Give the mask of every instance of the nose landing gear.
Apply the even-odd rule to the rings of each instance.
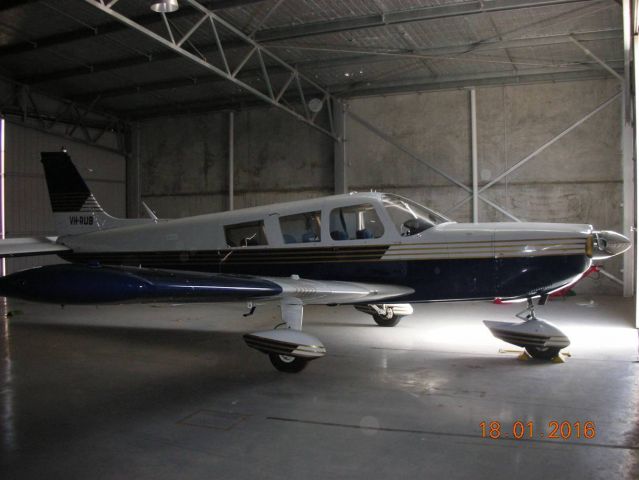
[[[515,315],[524,321],[520,323],[489,321],[485,320],[484,323],[495,337],[504,341],[524,348],[532,358],[545,360],[551,360],[559,355],[560,350],[570,344],[568,337],[557,327],[548,321],[538,318],[535,314],[533,301],[529,297],[527,308]]]

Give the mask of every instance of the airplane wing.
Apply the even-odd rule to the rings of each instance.
[[[371,303],[412,294],[414,289],[401,286],[350,282],[302,279],[296,276],[282,278],[178,271],[144,268],[113,266],[94,266],[74,264],[60,264],[38,267],[15,273],[0,279],[0,296],[6,296],[62,304],[139,303],[171,302],[180,303],[268,300],[297,299],[303,304],[342,304]]]
[[[13,238],[0,240],[0,258],[7,257],[12,257],[38,255],[55,254],[62,251],[66,251],[70,250],[68,247],[55,243],[56,237],[46,237],[40,238],[31,237],[27,238]]]
[[[286,298],[291,297],[300,299],[305,304],[337,304],[372,303],[412,294],[414,290],[408,287],[394,285],[353,282],[302,279],[296,276],[287,278],[275,277],[265,277],[265,279],[278,285],[283,292],[275,298]]]

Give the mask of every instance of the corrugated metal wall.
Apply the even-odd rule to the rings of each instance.
[[[15,123],[7,122],[5,140],[6,230],[7,237],[25,237],[56,236],[45,179],[40,159],[40,151],[58,151],[64,146],[103,208],[116,217],[125,217],[126,196],[125,157],[116,153],[47,134]],[[38,265],[62,262],[57,256],[10,258],[7,263],[7,273]]]

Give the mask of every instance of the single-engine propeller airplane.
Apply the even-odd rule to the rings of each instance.
[[[414,312],[410,303],[419,302],[502,299],[528,301],[528,307],[520,316],[524,322],[484,322],[496,337],[525,348],[532,357],[550,359],[571,342],[557,327],[534,316],[533,298],[543,304],[551,293],[577,281],[594,261],[620,254],[631,246],[627,237],[611,231],[595,231],[591,225],[539,223],[456,223],[432,210],[401,196],[383,193],[353,193],[177,219],[116,219],[105,212],[89,189],[65,151],[41,153],[58,236],[55,240],[11,239],[0,241],[0,256],[56,254],[69,263],[26,269],[0,279],[0,295],[57,304],[92,304],[142,302],[202,302],[247,301],[252,314],[255,302],[280,301],[283,327],[244,335],[247,345],[267,354],[276,369],[292,373],[302,370],[310,360],[325,356],[326,350],[319,339],[302,331],[303,307],[310,304],[349,305],[368,314],[381,326],[395,326],[401,318]]]

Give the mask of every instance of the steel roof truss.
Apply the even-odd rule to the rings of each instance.
[[[212,30],[216,43],[218,51],[222,59],[226,73],[231,75],[231,71],[224,51],[215,22],[214,17],[209,17],[210,22]]]
[[[274,95],[270,79],[265,65],[261,51],[258,48],[257,52],[261,70],[268,92],[269,96],[273,99],[274,99]]]
[[[296,72],[291,72],[288,78],[276,97],[276,101],[280,101],[292,82],[296,77]]]
[[[260,99],[284,111],[335,139],[335,134],[321,125],[317,115],[311,116],[306,101],[301,82],[303,81],[319,91],[326,99],[330,98],[330,93],[325,89],[310,79],[305,77],[294,67],[290,65],[276,55],[268,51],[253,39],[199,3],[195,0],[184,0],[191,8],[201,12],[202,16],[198,16],[189,29],[176,40],[175,25],[172,27],[166,15],[162,13],[161,16],[166,29],[166,37],[152,31],[126,15],[113,9],[114,4],[107,3],[103,0],[85,0],[85,2],[93,6],[131,28],[159,43],[185,58],[203,67],[236,85]],[[281,102],[282,92],[276,97],[273,88],[264,56],[290,71],[294,76],[299,96],[299,100],[303,106],[304,114],[299,113],[289,106]],[[221,68],[204,58],[200,58],[184,48],[185,43],[190,43],[189,39],[205,23],[208,18],[210,26],[225,67]],[[251,47],[250,51],[233,71],[229,73],[228,57],[224,54],[224,46],[220,40],[218,32],[220,27],[229,32],[237,39]],[[248,83],[236,77],[256,52],[259,64],[267,92],[265,93]]]
[[[205,14],[187,31],[177,43],[176,46],[181,47],[184,42],[189,39],[194,32],[209,18],[209,16]]]
[[[172,30],[165,13],[161,11],[160,15],[162,19],[168,33],[171,43],[176,44],[174,36]]]

